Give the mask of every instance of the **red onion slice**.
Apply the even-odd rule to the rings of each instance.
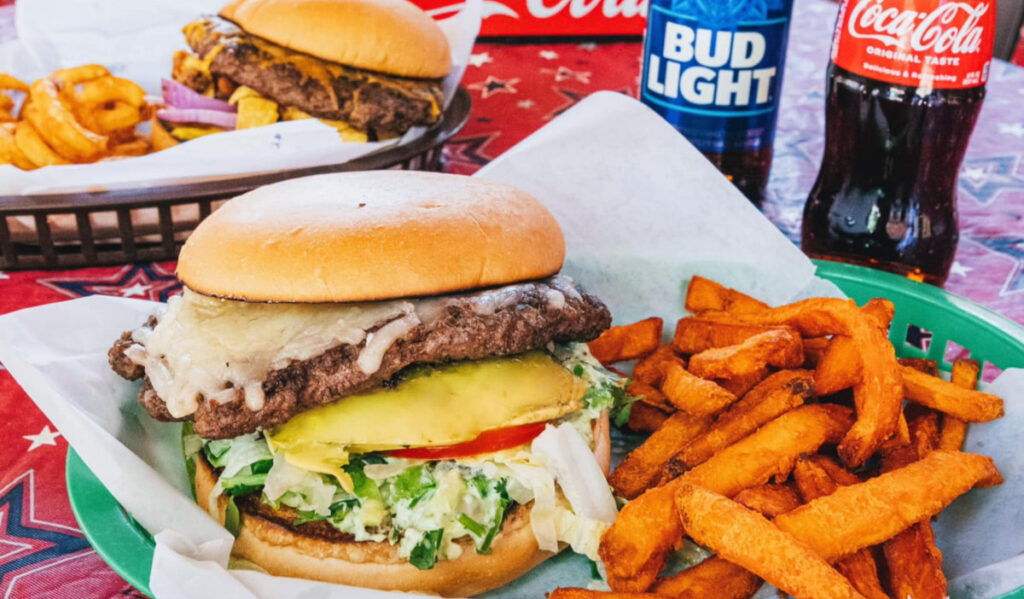
[[[181,109],[198,109],[219,111],[232,113],[237,112],[237,108],[226,101],[203,96],[190,88],[173,80],[163,79],[161,84],[164,103],[169,107]]]
[[[164,121],[176,123],[190,123],[211,125],[227,129],[234,129],[236,126],[237,118],[236,114],[217,110],[193,109],[168,108],[157,111],[156,116],[160,119]]]

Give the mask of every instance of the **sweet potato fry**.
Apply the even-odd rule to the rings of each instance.
[[[942,554],[935,544],[935,538],[930,519],[926,519],[913,525],[883,544],[883,551],[888,567],[890,589],[894,597],[911,597],[915,599],[943,599],[948,596],[947,589],[947,581],[942,570]]]
[[[678,321],[672,344],[675,351],[686,355],[695,354],[710,349],[737,345],[754,336],[768,331],[784,327],[778,327],[747,324],[723,320],[698,317],[687,317]]]
[[[773,523],[798,538],[827,560],[832,561],[866,547],[884,542],[910,526],[939,512],[960,495],[973,488],[1000,484],[1002,479],[991,458],[975,454],[935,450],[918,462],[855,485],[838,488],[835,492],[777,517]]]
[[[815,387],[820,395],[830,395],[854,386],[862,379],[862,366],[856,343],[851,337],[836,335],[831,339],[815,369]]]
[[[953,364],[951,378],[951,382],[956,386],[967,389],[976,389],[979,375],[981,370],[981,365],[977,360],[969,359],[956,359]]]
[[[879,447],[878,452],[883,455],[887,455],[901,448],[910,444],[911,438],[909,430],[903,411],[901,411],[897,421],[897,427],[895,433]]]
[[[883,588],[880,579],[876,560],[870,549],[863,549],[835,562],[834,567],[853,585],[856,590],[869,599],[889,599],[888,595]]]
[[[888,472],[903,467],[920,459],[932,451],[938,446],[939,438],[939,414],[933,410],[914,404],[908,404],[904,411],[908,425],[910,439],[909,443],[888,452],[883,452],[881,463],[883,472]]]
[[[850,337],[838,335],[833,337],[817,363],[815,381],[816,388],[821,395],[828,395],[856,385],[862,379],[862,366],[856,342]],[[880,298],[873,298],[859,309],[862,313],[871,318],[876,325],[885,334],[894,315],[894,306],[891,301]]]
[[[655,386],[660,385],[664,378],[663,366],[667,362],[675,363],[685,368],[686,364],[682,358],[674,353],[672,346],[667,344],[661,346],[648,356],[638,361],[634,367],[632,378],[633,380]]]
[[[743,490],[733,498],[736,502],[769,518],[773,518],[796,508],[802,503],[795,490],[787,485],[768,483]]]
[[[804,502],[809,502],[821,497],[829,495],[834,492],[839,485],[822,465],[810,459],[813,456],[803,456],[795,463],[792,474],[794,483]]]
[[[775,526],[763,516],[721,495],[690,483],[682,483],[676,494],[677,509],[687,534],[699,544],[715,551],[717,555],[748,570],[798,599],[863,598],[842,575],[808,547]]]
[[[637,401],[633,403],[630,409],[630,415],[627,425],[630,430],[637,432],[652,432],[658,429],[670,415],[646,403]]]
[[[892,301],[884,298],[872,298],[860,308],[864,314],[873,318],[877,326],[884,331],[888,331],[892,320],[894,317],[895,307]]]
[[[913,597],[917,599],[943,599],[946,595],[946,579],[942,571],[942,554],[935,545],[933,531],[929,520],[925,519],[912,525],[882,545],[883,553],[888,565],[889,587],[897,597]],[[882,457],[882,472],[890,472],[921,459],[935,449],[939,442],[939,413],[912,403],[905,408],[912,443]]]
[[[839,335],[832,338],[816,363],[816,373],[815,384],[820,395],[828,395],[856,385],[862,379],[862,367],[856,342],[848,337]],[[860,308],[861,312],[870,318],[885,336],[894,315],[894,305],[889,299],[873,298]]]
[[[675,409],[660,390],[646,383],[636,381],[630,384],[627,388],[627,392],[631,397],[636,397],[642,402],[650,406],[657,408],[662,411],[668,413],[675,411]]]
[[[839,454],[845,464],[851,467],[860,466],[895,430],[902,402],[900,371],[893,348],[875,321],[857,308],[853,302],[830,298],[813,298],[760,312],[734,313],[737,319],[755,324],[784,325],[796,327],[804,337],[818,337],[828,335],[845,335],[853,339],[860,358],[863,376],[854,388],[854,401],[858,419],[838,447]]]
[[[664,379],[661,388],[669,403],[679,410],[698,415],[712,415],[721,411],[737,400],[736,396],[730,393],[712,381],[701,378],[689,372],[676,362],[667,362],[663,364]]]
[[[627,325],[613,326],[587,345],[593,355],[601,364],[606,364],[639,358],[654,352],[660,346],[663,324],[662,318],[653,317]]]
[[[767,482],[773,476],[790,471],[795,460],[802,454],[814,452],[823,444],[837,442],[852,425],[852,414],[848,408],[827,403],[800,407],[783,414],[740,441],[722,450],[702,464],[663,486],[651,489],[627,504],[602,538],[598,552],[607,568],[611,588],[622,591],[643,591],[649,588],[662,568],[667,554],[683,536],[683,528],[675,515],[674,493],[683,481],[694,483],[729,497],[746,488]]]
[[[739,398],[742,397],[767,377],[769,372],[769,368],[765,367],[745,375],[736,377],[715,379],[715,382],[724,389]]]
[[[804,338],[805,367],[814,368],[819,364],[831,340],[829,337]]]
[[[902,358],[898,360],[901,365],[913,368],[928,375],[937,377],[940,376],[937,362],[934,360],[919,358]]]
[[[808,371],[788,370],[773,374],[748,393],[745,397],[731,406],[710,427],[691,442],[679,455],[679,459],[685,468],[691,468],[705,461],[718,451],[737,441],[783,413],[802,404],[814,394],[812,377]]]
[[[947,414],[943,416],[942,420],[939,445],[939,449],[961,450],[967,433],[967,425],[964,420]],[[964,389],[975,390],[982,365],[978,361],[971,359],[956,359],[953,364],[951,378],[953,384]]]
[[[747,295],[700,276],[693,276],[688,283],[685,307],[690,313],[697,314],[706,311],[754,312],[769,308],[768,305]]]
[[[662,596],[650,593],[614,592],[592,590],[580,588],[567,587],[558,589],[547,594],[547,599],[665,599]]]
[[[801,456],[800,462],[810,462],[827,473],[830,479],[838,485],[845,486],[853,485],[862,482],[862,479],[848,470],[831,458],[820,454]],[[812,500],[805,498],[805,502]],[[797,473],[794,467],[794,475]]]
[[[1003,400],[995,395],[959,387],[938,377],[933,377],[903,365],[903,386],[907,399],[969,422],[986,422],[1003,416],[1004,412]]]
[[[803,345],[801,337],[793,330],[783,328],[769,330],[749,338],[738,345],[709,349],[691,357],[689,364],[689,371],[698,376],[709,379],[737,377],[747,375],[769,366],[784,368],[798,367],[804,363]]]
[[[798,460],[793,470],[793,479],[805,503],[833,493],[840,484],[856,484],[860,482],[859,478],[825,456],[805,456]],[[878,572],[877,562],[869,549],[865,548],[840,559],[835,564],[836,569],[848,579],[859,592],[870,599],[887,599],[887,595],[882,587]],[[830,470],[837,473],[836,478],[830,474]]]
[[[618,494],[631,500],[658,481],[662,466],[710,425],[711,418],[691,415],[684,412],[678,412],[666,420],[645,442],[629,453],[611,474],[609,482]]]
[[[713,556],[694,566],[669,577],[660,578],[650,591],[660,596],[671,597],[675,599],[706,599],[710,597],[717,599],[748,599],[764,584],[760,578],[741,567],[718,557]]]
[[[656,594],[681,599],[704,599],[708,597],[719,599],[748,599],[764,584],[760,578],[741,567],[716,556],[712,556],[699,564],[668,577],[660,578],[650,590]],[[799,506],[800,502],[793,489],[787,486],[767,484],[742,491],[735,497],[736,501],[771,518]],[[753,505],[748,505],[744,500],[748,501]]]

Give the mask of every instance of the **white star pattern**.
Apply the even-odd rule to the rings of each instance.
[[[531,99],[527,99],[517,102],[517,105],[519,108],[528,109],[532,108],[536,103]]]
[[[1018,123],[1007,124],[1001,122],[998,126],[1000,134],[1012,135],[1019,138],[1024,137],[1024,124]]]
[[[481,67],[485,64],[494,62],[493,58],[492,58],[488,52],[484,52],[477,54],[471,54],[469,58],[469,64],[475,67]]]
[[[984,182],[987,177],[987,175],[984,168],[980,167],[969,167],[964,169],[962,176],[967,179],[969,179],[972,183],[976,185]]]
[[[950,271],[951,273],[962,277],[967,277],[968,273],[975,269],[973,267],[965,266],[957,261],[955,261],[952,266]]]
[[[558,58],[558,53],[554,51],[550,50],[541,50],[538,54],[540,57],[546,60],[554,60]]]
[[[575,71],[560,65],[555,74],[555,82],[561,82],[569,80],[574,80],[584,84],[589,84],[591,72],[587,71]]]
[[[56,446],[56,438],[60,436],[60,432],[52,431],[48,425],[45,425],[42,431],[35,435],[26,435],[22,437],[26,440],[31,441],[31,446],[25,451],[29,452],[34,450],[39,447],[46,445],[51,446]]]
[[[119,292],[122,297],[145,297],[152,286],[143,284],[140,281],[130,286],[123,288]]]
[[[2,271],[0,271],[0,280],[5,280],[10,278],[8,274],[7,274]]]
[[[597,48],[597,44],[593,42],[583,43],[579,44],[579,49],[590,52]]]

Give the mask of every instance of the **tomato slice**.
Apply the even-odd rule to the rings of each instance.
[[[463,457],[487,453],[492,453],[525,444],[531,441],[544,430],[546,423],[542,422],[521,425],[485,431],[473,440],[453,445],[402,449],[389,452],[390,456],[399,458],[432,460]]]

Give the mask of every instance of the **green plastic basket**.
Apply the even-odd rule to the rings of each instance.
[[[1024,367],[1024,327],[982,307],[937,288],[883,272],[846,264],[818,261],[818,275],[835,283],[843,292],[861,304],[874,297],[886,297],[895,304],[895,315],[890,337],[900,357],[926,357],[937,360],[942,368],[947,371],[952,367],[945,358],[947,344],[951,342],[969,350],[973,358],[1002,370],[1011,367]],[[154,541],[121,507],[73,450],[69,448],[66,468],[68,492],[72,508],[84,534],[104,560],[118,573],[142,592],[151,596],[148,583],[154,548]],[[913,325],[931,332],[931,342],[927,352],[907,343],[907,330]],[[1023,587],[994,599],[1024,599]]]

